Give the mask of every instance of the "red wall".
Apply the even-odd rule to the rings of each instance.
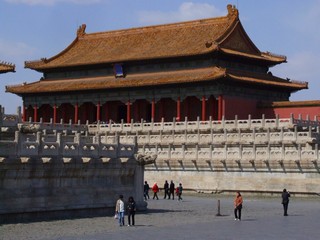
[[[316,117],[320,119],[320,106],[305,106],[301,107],[290,107],[282,108],[284,107],[271,109],[272,108],[261,109],[261,112],[264,113],[266,118],[273,118],[278,114],[280,118],[288,118],[292,113],[294,116],[294,118],[298,118],[300,113],[302,118],[303,119],[307,119],[307,115],[309,115],[309,120],[314,120],[315,118]]]
[[[257,102],[259,102],[255,100],[236,97],[232,97],[224,96],[224,113],[225,119],[235,119],[235,115],[238,115],[238,119],[248,119],[248,115],[250,114],[252,119],[253,118],[261,118],[261,115],[257,109]]]

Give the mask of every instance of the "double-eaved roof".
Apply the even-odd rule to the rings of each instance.
[[[238,11],[235,7],[228,5],[228,12],[227,16],[185,22],[104,32],[93,33],[89,34],[85,32],[86,25],[82,25],[78,30],[75,40],[64,50],[51,58],[25,62],[25,67],[41,72],[59,71],[63,69],[106,64],[114,64],[118,63],[125,64],[132,61],[140,61],[201,56],[217,52],[224,55],[247,59],[266,66],[272,66],[286,61],[286,57],[265,52],[261,52],[254,44],[247,35],[241,24]],[[72,79],[43,79],[37,82],[13,86],[7,86],[6,91],[20,95],[36,93],[78,91],[127,87],[136,87],[193,82],[210,81],[224,78],[255,84],[284,88],[294,91],[307,88],[307,83],[292,82],[285,79],[278,78],[268,74],[260,74],[252,72],[244,72],[214,66],[200,69],[169,70],[158,72],[127,74],[124,78],[118,79],[113,76],[87,77]]]

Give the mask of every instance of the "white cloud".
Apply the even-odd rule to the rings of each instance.
[[[154,24],[174,22],[184,21],[196,19],[216,17],[217,16],[222,16],[226,14],[225,11],[222,11],[214,6],[206,3],[183,2],[176,11],[165,12],[157,11],[145,11],[139,12],[139,22],[149,24]]]
[[[6,2],[18,4],[36,5],[54,5],[60,3],[66,3],[83,4],[91,4],[101,2],[101,0],[5,0]]]

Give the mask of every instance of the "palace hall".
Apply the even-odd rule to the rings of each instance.
[[[63,50],[55,56],[34,61],[25,61],[25,67],[44,74],[39,81],[17,85],[6,86],[6,91],[23,97],[23,121],[61,122],[83,123],[106,122],[132,122],[169,121],[198,120],[204,121],[209,120],[234,119],[235,114],[240,119],[248,118],[249,113],[253,118],[261,118],[262,113],[274,118],[276,114],[271,103],[280,102],[287,103],[292,93],[308,88],[308,83],[281,78],[273,75],[270,69],[274,66],[286,62],[286,56],[261,51],[250,39],[241,23],[238,10],[233,6],[227,5],[227,16],[175,23],[103,32],[87,33],[85,23],[78,28],[75,39]]]

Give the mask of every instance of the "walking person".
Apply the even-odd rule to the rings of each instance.
[[[241,212],[243,201],[243,199],[240,192],[238,190],[236,193],[236,196],[234,200],[234,210],[235,220],[239,220],[240,222],[241,218]]]
[[[179,183],[179,186],[177,188],[176,193],[177,191],[178,201],[182,200],[182,196],[181,198],[182,194],[183,188],[181,183]]]
[[[283,189],[282,196],[282,201],[284,212],[284,216],[288,216],[287,212],[288,208],[290,193],[285,189]]]
[[[167,180],[165,180],[164,187],[164,199],[166,199],[167,195],[169,199],[169,184]]]
[[[125,206],[123,200],[123,195],[119,195],[119,198],[116,203],[116,208],[115,210],[117,215],[118,213],[119,226],[124,226],[124,218]]]
[[[158,183],[154,183],[153,187],[152,188],[153,194],[154,192],[153,199],[157,198],[156,199],[158,200],[159,199],[157,193],[159,192],[159,188],[157,184]]]
[[[175,185],[172,180],[171,180],[169,188],[169,190],[168,198],[169,200],[172,195],[172,200],[174,200],[174,197]]]
[[[144,186],[144,198],[145,200],[150,199],[149,194],[149,190],[150,188],[148,183],[146,182],[148,181],[145,181]]]
[[[135,224],[135,216],[136,208],[136,204],[133,197],[131,195],[128,200],[127,211],[128,209],[128,226],[134,226]]]

